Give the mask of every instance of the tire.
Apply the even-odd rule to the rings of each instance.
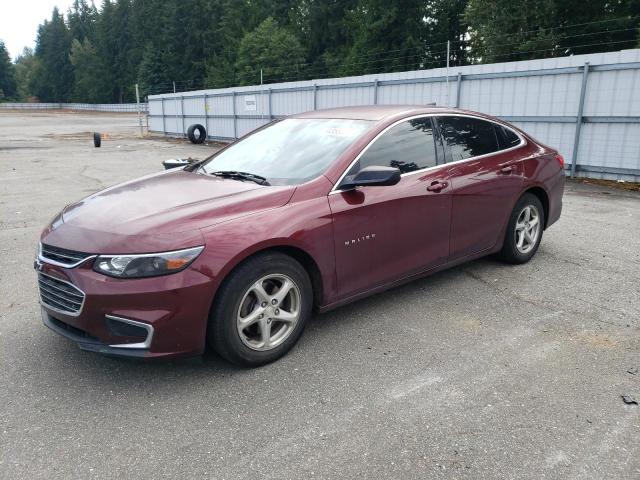
[[[504,261],[513,264],[522,264],[527,262],[534,256],[538,249],[542,238],[545,222],[545,214],[543,206],[538,197],[530,193],[525,193],[517,202],[511,214],[505,234],[503,246],[498,256]],[[533,226],[534,219],[537,219],[537,223]],[[530,213],[527,221],[527,210]],[[524,232],[529,233],[528,238]]]
[[[93,135],[94,147],[99,148],[101,145],[101,134],[95,131]]]
[[[199,124],[194,124],[189,126],[187,131],[187,135],[190,141],[195,144],[201,144],[206,140],[207,134],[205,127]]]
[[[298,341],[312,312],[313,298],[313,290],[309,276],[301,264],[289,256],[276,252],[269,252],[251,257],[233,270],[222,284],[217,294],[211,311],[207,332],[207,342],[221,357],[234,364],[245,367],[257,367],[274,361],[286,354]],[[276,297],[284,292],[283,287],[287,292],[281,301]],[[259,283],[262,287],[262,294],[256,287]],[[265,336],[270,341],[264,342]]]

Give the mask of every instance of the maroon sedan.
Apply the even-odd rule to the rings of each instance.
[[[281,120],[255,131],[203,161],[182,169],[161,172],[106,189],[66,207],[43,232],[36,264],[44,324],[77,342],[82,349],[109,354],[151,358],[201,354],[207,343],[224,358],[239,365],[256,366],[278,359],[296,344],[313,310],[324,311],[443,269],[493,253],[513,264],[528,262],[537,251],[544,230],[560,217],[564,184],[563,159],[555,150],[540,144],[515,127],[486,115],[453,109],[413,106],[369,106],[309,112]]]

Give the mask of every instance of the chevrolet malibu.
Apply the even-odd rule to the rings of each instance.
[[[313,111],[283,119],[253,132],[201,162],[176,170],[164,171],[108,188],[64,208],[42,232],[36,262],[42,318],[47,327],[75,341],[81,349],[112,355],[153,358],[202,354],[207,344],[226,360],[244,366],[256,366],[271,362],[289,351],[300,337],[313,311],[325,311],[445,268],[494,253],[510,264],[524,264],[536,254],[544,231],[561,216],[564,173],[562,156],[510,124],[478,113],[445,108],[413,106],[372,106]]]

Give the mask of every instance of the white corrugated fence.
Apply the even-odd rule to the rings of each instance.
[[[189,126],[196,123],[205,125],[210,139],[229,140],[239,137],[276,118],[311,110],[343,106],[378,104],[428,104],[447,105],[487,113],[513,123],[544,143],[559,149],[576,175],[600,178],[640,181],[640,49],[526,61],[449,68],[448,81],[446,68],[295,82],[155,95],[149,97],[149,131],[175,136],[184,136]]]

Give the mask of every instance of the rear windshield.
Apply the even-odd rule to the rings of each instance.
[[[202,166],[206,173],[221,171],[232,171],[245,172],[265,177],[271,185],[296,185],[315,178],[324,172],[338,157],[352,143],[366,131],[373,126],[374,122],[363,120],[325,119],[285,119],[240,140],[213,157]]]

